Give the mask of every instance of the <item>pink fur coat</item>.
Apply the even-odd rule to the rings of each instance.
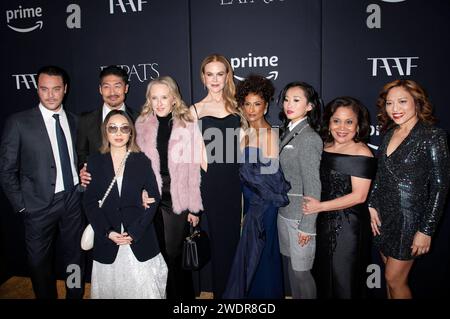
[[[168,168],[171,181],[170,186],[170,190],[173,208],[174,213],[179,214],[186,209],[192,212],[199,212],[203,207],[200,189],[201,176],[200,169],[202,146],[203,141],[202,136],[196,121],[192,122],[186,122],[185,128],[182,121],[174,118],[172,129],[168,144]],[[154,114],[139,117],[136,122],[136,141],[138,145],[151,161],[152,168],[156,177],[160,193],[161,193],[162,181],[160,171],[160,157],[157,148],[157,135],[159,122]]]

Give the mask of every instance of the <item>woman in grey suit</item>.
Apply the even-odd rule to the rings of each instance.
[[[289,280],[293,299],[316,299],[316,288],[314,280],[310,272],[313,264],[315,252],[316,215],[304,215],[302,209],[303,195],[320,199],[321,187],[319,170],[323,144],[321,139],[317,132],[319,128],[322,101],[312,86],[303,82],[291,82],[281,92],[279,102],[282,104],[287,126],[285,132],[282,136],[280,147],[280,162],[286,178],[290,182],[292,187],[288,195],[290,202],[288,206],[279,208],[278,221],[278,229],[281,253],[289,271]]]

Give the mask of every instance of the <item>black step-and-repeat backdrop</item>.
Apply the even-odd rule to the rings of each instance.
[[[1,105],[0,130],[5,118],[12,113],[37,105],[35,73],[40,66],[47,64],[60,65],[68,71],[71,81],[66,107],[76,113],[94,110],[103,104],[98,91],[98,76],[102,67],[112,64],[120,65],[129,72],[130,88],[126,103],[132,108],[139,109],[145,100],[145,87],[150,80],[161,75],[170,75],[176,79],[187,103],[198,102],[205,94],[199,73],[200,61],[208,54],[218,52],[228,57],[234,69],[236,81],[252,73],[258,73],[272,79],[278,92],[288,81],[299,80],[309,82],[319,90],[326,102],[339,95],[352,95],[363,101],[370,110],[373,124],[371,146],[375,151],[380,140],[379,134],[375,127],[375,103],[378,92],[384,83],[399,78],[415,79],[427,89],[440,120],[439,125],[448,131],[450,127],[450,112],[447,107],[448,75],[450,71],[450,51],[448,37],[450,33],[450,2],[445,0],[93,0],[5,0],[0,2],[1,63]],[[450,216],[447,208],[430,254],[418,260],[413,270],[411,284],[416,297],[437,297],[449,294],[450,278]],[[26,274],[22,226],[19,217],[13,213],[4,195],[0,194],[1,214],[0,281],[10,276]],[[278,125],[278,107],[273,102],[268,115],[269,122]],[[383,297],[382,287],[372,289],[372,297]],[[374,263],[380,263],[374,251]]]

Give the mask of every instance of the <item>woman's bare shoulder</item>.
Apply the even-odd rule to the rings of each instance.
[[[369,147],[365,143],[359,142],[360,143],[356,143],[353,150],[352,150],[354,153],[354,155],[358,155],[362,156],[373,157],[373,154]]]
[[[204,106],[204,102],[202,101],[198,102],[197,102],[191,105],[189,108],[191,115],[195,118],[199,118],[199,116],[202,112]]]

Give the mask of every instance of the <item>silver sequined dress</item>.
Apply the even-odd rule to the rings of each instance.
[[[419,121],[403,141],[393,153],[387,156],[386,150],[395,129],[388,130],[379,149],[378,169],[368,205],[377,209],[381,222],[381,235],[375,237],[374,242],[383,254],[401,260],[412,260],[411,247],[416,231],[432,236],[442,214],[445,200],[449,185],[450,173],[449,153],[446,134],[442,129],[427,125]]]

